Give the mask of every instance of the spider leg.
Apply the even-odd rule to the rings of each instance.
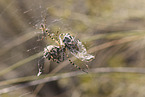
[[[82,71],[86,73],[88,73],[88,71],[86,71],[72,62],[69,57],[67,53],[66,54],[66,55],[69,61],[73,66]]]
[[[58,61],[55,59],[54,58],[54,62],[59,63],[61,62],[59,61]]]
[[[52,55],[51,58],[54,62],[59,63],[60,63],[60,60],[54,59]]]
[[[63,33],[59,35],[60,45],[64,45],[63,41],[61,37],[63,35],[65,35],[65,33]]]
[[[63,61],[64,59],[64,51],[63,53]]]
[[[43,62],[45,57],[42,57],[38,62],[38,69],[39,71],[37,75],[38,77],[42,72],[44,67],[44,63],[41,63],[42,60]]]
[[[50,38],[54,41],[59,45],[60,45],[58,41],[54,39],[48,31],[47,29],[46,32]]]
[[[48,31],[48,29],[46,29],[46,25],[45,24],[41,24],[41,29],[44,35],[44,36],[43,35],[41,41],[44,37],[46,39],[46,32],[48,36],[59,45],[60,45],[58,41],[54,39]],[[57,32],[58,34],[58,31]]]
[[[58,41],[58,37],[59,31],[57,31],[55,36]]]
[[[42,34],[45,36],[42,36],[40,40],[43,40],[45,38],[46,39],[45,26],[45,24],[41,24],[40,26],[41,26],[40,30],[42,30]]]
[[[61,61],[64,61],[65,55],[64,56],[65,50],[64,46],[59,47],[61,48],[61,52],[60,50],[61,54],[60,57],[61,55]]]
[[[64,56],[64,51],[62,49],[61,53],[62,52],[60,56],[61,57],[57,59],[61,62],[64,61],[65,55]]]
[[[75,64],[69,59],[69,61],[73,66],[82,71],[86,73],[88,73],[88,71],[86,71]]]

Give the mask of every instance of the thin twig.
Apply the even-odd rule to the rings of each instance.
[[[10,87],[4,88],[0,90],[0,94],[6,93],[9,92],[23,88],[26,88],[27,87],[36,85],[44,83],[53,81],[65,78],[66,78],[82,75],[86,75],[86,73],[78,71],[73,72],[65,73],[49,77],[48,77],[41,79],[29,82],[22,84],[14,85]],[[125,67],[121,67],[113,68],[108,67],[104,68],[100,68],[90,69],[89,72],[90,74],[101,73],[134,73],[145,74],[145,69],[143,68],[137,68]]]

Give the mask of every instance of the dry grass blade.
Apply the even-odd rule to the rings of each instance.
[[[27,58],[16,63],[9,67],[8,67],[0,72],[0,76],[4,75],[4,74],[9,72],[16,68],[17,68],[22,65],[27,63],[43,55],[43,53],[41,52],[39,53],[37,53]]]
[[[76,72],[72,72],[60,74],[51,76],[37,80],[36,80],[29,82],[28,82],[24,84],[13,85],[13,86],[6,88],[0,90],[0,94],[1,94],[13,91],[18,89],[25,88],[31,86],[40,84],[53,81],[65,78],[76,76],[85,75],[85,73],[78,71],[74,71]],[[90,74],[94,73],[92,74],[101,73],[134,73],[145,74],[145,69],[143,68],[135,68],[127,67],[123,67],[113,68],[108,67],[104,68],[100,68],[90,69],[89,72]],[[19,78],[19,80],[23,79],[24,78]],[[18,81],[14,82],[12,83],[18,83],[16,82]],[[1,81],[0,85],[2,83]]]

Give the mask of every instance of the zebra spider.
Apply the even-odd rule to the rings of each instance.
[[[91,59],[95,59],[93,58],[95,57],[89,54],[87,54],[86,48],[84,46],[81,41],[75,38],[71,35],[68,33],[63,33],[59,35],[59,40],[54,39],[50,33],[49,34],[47,29],[45,29],[45,26],[41,25],[43,33],[47,33],[50,38],[55,41],[58,45],[59,46],[54,45],[50,45],[45,48],[44,47],[44,52],[43,56],[40,61],[43,59],[53,60],[53,61],[58,63],[64,61],[64,56],[66,56],[69,60],[70,63],[80,70],[82,70],[84,72],[89,73],[73,63],[69,58],[67,52],[66,54],[66,50],[70,51],[72,55],[73,55],[79,59],[83,61],[87,61],[86,62],[93,60]],[[42,70],[44,66],[43,65],[45,64],[40,64],[40,62],[38,62],[38,65],[39,71],[37,75],[38,77],[42,72]],[[62,38],[63,35],[63,40]]]

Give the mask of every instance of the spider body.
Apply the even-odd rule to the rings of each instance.
[[[89,54],[88,54],[86,49],[82,43],[79,39],[77,39],[68,33],[62,33],[64,34],[60,34],[59,38],[60,40],[60,44],[62,40],[63,41],[62,44],[63,45],[68,49],[71,53],[72,54],[79,59],[83,61],[89,62],[90,61],[95,58],[93,57],[95,56],[93,56]],[[64,35],[63,40],[61,38],[62,35]]]
[[[52,60],[58,63],[64,61],[64,56],[65,48],[63,46],[61,47],[53,45],[50,45],[45,48],[44,49],[44,56],[43,54],[44,58],[45,58],[49,60]]]
[[[78,44],[76,39],[68,33],[66,33],[63,39],[63,42],[66,48],[70,50],[70,52],[75,52],[75,53],[79,51],[79,49]]]
[[[50,45],[45,48],[44,49],[44,53],[42,59],[44,59],[53,60],[53,61],[58,63],[64,61],[64,56],[66,55],[69,60],[70,63],[74,66],[80,70],[84,71],[84,72],[88,73],[88,72],[82,69],[78,66],[73,63],[69,58],[65,51],[66,51],[66,47],[62,45],[60,48],[60,46]],[[38,72],[37,76],[39,76],[42,72],[42,70],[44,66],[44,64],[38,63],[39,72]]]
[[[64,61],[64,56],[65,48],[63,46],[61,47],[54,45],[50,45],[46,47],[45,46],[43,53],[43,57],[39,60],[38,65],[39,71],[37,75],[38,76],[42,73],[44,65],[45,64],[40,62],[45,60],[44,59],[52,60],[53,61],[59,63],[63,61]]]
[[[47,33],[50,38],[55,41],[58,45],[59,46],[54,45],[50,45],[45,48],[44,49],[44,53],[42,58],[41,59],[41,60],[39,60],[38,66],[39,70],[38,77],[42,72],[42,70],[44,66],[44,64],[41,64],[40,61],[43,59],[43,60],[45,59],[52,60],[58,63],[64,61],[64,56],[66,56],[69,60],[70,63],[74,66],[80,70],[84,71],[84,72],[88,73],[88,72],[82,69],[78,66],[73,63],[69,58],[67,53],[66,52],[67,50],[71,52],[71,54],[78,58],[79,59],[81,59],[83,61],[87,61],[87,62],[94,58],[95,57],[89,54],[88,55],[86,49],[80,40],[77,39],[68,33],[63,33],[59,35],[59,40],[54,39],[52,36],[45,27],[45,25],[41,25],[41,30],[42,28],[43,33]],[[63,35],[63,39],[62,37]]]

